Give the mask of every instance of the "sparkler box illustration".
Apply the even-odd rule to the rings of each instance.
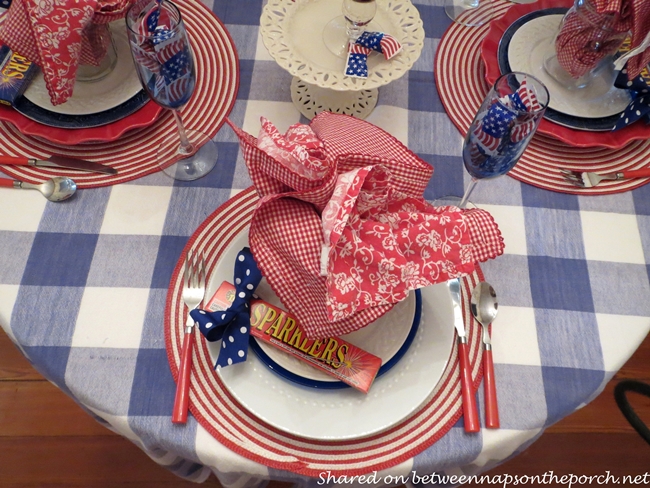
[[[338,337],[330,337],[322,339],[308,339],[295,318],[291,314],[260,299],[252,299],[251,306],[250,332],[253,336],[301,360],[362,392],[367,393],[383,361],[378,357]],[[204,307],[211,312],[226,310],[235,299],[235,287],[225,280]]]
[[[26,58],[14,52],[6,45],[0,45],[0,103],[11,106],[23,94],[38,71],[38,66],[34,64]]]

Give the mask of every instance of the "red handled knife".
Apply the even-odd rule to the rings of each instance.
[[[62,156],[54,155],[46,159],[42,160],[20,156],[16,157],[12,156],[0,156],[0,164],[7,165],[14,165],[57,168],[63,168],[89,172],[96,172],[108,174],[117,174],[117,170],[111,167],[101,164],[85,160]]]

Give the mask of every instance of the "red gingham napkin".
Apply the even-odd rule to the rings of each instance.
[[[101,39],[108,39],[100,34],[107,29],[107,24],[124,16],[133,0],[14,0],[0,29],[0,40],[6,44],[13,50],[39,65],[43,72],[46,84],[52,103],[56,105],[63,103],[72,95],[78,64],[83,63],[97,65],[106,52],[107,47]]]
[[[491,216],[483,210],[461,211],[454,208],[434,208],[422,198],[434,170],[394,138],[374,125],[348,116],[322,112],[309,125],[323,145],[322,157],[323,177],[313,177],[291,169],[290,165],[277,160],[258,147],[258,140],[229,123],[238,136],[251,177],[261,198],[252,218],[249,236],[250,247],[263,274],[284,305],[297,317],[308,336],[315,338],[348,333],[363,327],[389,311],[395,303],[405,298],[410,290],[472,272],[477,261],[495,257],[503,252],[503,240]],[[357,246],[353,254],[348,253],[350,241]],[[293,144],[286,140],[278,145],[286,148]],[[410,241],[420,239],[422,246]]]
[[[650,2],[646,0],[589,0],[593,9],[582,8],[582,16],[574,11],[568,13],[556,39],[556,50],[559,64],[575,78],[585,75],[605,57],[615,53],[619,46],[621,35],[631,31],[631,49],[641,45],[650,31]],[[628,60],[627,68],[629,80],[635,78],[650,61],[650,48]],[[602,33],[596,26],[603,25],[611,34],[601,39]],[[595,42],[599,42],[602,46],[595,51],[594,46]]]

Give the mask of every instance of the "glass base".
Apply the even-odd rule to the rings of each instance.
[[[186,130],[187,137],[194,147],[195,151],[187,155],[183,154],[179,151],[180,147],[180,140],[177,138],[163,142],[159,148],[158,153],[158,163],[165,174],[173,179],[183,181],[192,181],[200,178],[208,174],[215,167],[218,157],[218,151],[217,144],[206,135],[198,131],[192,130]]]
[[[322,36],[323,41],[328,50],[336,56],[342,58],[346,58],[348,49],[347,21],[343,15],[336,17],[326,24]],[[366,27],[365,31],[378,32],[383,32],[381,26],[375,21],[371,21]]]
[[[452,206],[459,207],[463,197],[458,196],[448,195],[436,199],[432,202],[432,206],[437,207]],[[474,204],[468,200],[465,204],[464,208],[479,208]]]
[[[458,24],[470,27],[480,26],[490,21],[494,15],[494,11],[490,0],[445,0],[444,7],[448,17]]]

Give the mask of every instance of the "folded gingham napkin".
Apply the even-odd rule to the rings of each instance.
[[[228,122],[238,136],[251,177],[261,199],[252,217],[249,238],[250,248],[261,271],[286,308],[297,317],[307,336],[314,338],[346,334],[367,325],[387,312],[411,290],[473,272],[477,263],[503,253],[503,239],[492,217],[483,210],[461,210],[454,207],[434,208],[424,200],[423,193],[434,170],[394,138],[374,125],[348,116],[322,112],[307,126],[293,126],[270,151],[264,140],[271,124],[262,118],[261,137],[257,139]],[[317,173],[294,170],[300,158],[307,160],[320,159]],[[301,136],[310,143],[303,147],[311,156],[306,158],[294,134],[304,132],[308,127],[314,134]],[[276,148],[282,149],[284,157],[276,160]]]
[[[650,32],[650,2],[646,0],[591,0],[587,2],[592,8],[582,8],[580,13],[572,10],[566,15],[555,44],[559,64],[574,78],[579,78],[598,65],[601,60],[607,56],[615,54],[627,32],[631,32],[631,48],[634,49],[643,45]],[[650,61],[650,49],[645,49],[627,61],[627,72],[630,79],[634,79]],[[596,26],[604,27],[605,31],[601,30]]]
[[[78,64],[98,65],[106,52],[108,35],[106,37],[107,24],[124,16],[133,0],[13,0],[0,29],[0,40],[6,44],[13,50],[40,66],[53,105],[64,103],[72,95]]]

